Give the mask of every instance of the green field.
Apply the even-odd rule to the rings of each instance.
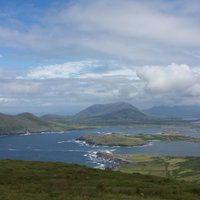
[[[157,200],[165,199],[172,200],[199,200],[200,194],[200,185],[196,183],[192,183],[183,181],[178,181],[171,179],[147,175],[133,174],[135,173],[128,174],[117,171],[92,169],[83,166],[58,163],[39,162],[27,161],[17,161],[5,160],[0,162],[0,199],[5,200],[81,200]]]
[[[128,173],[139,173],[143,174],[154,175],[169,178],[185,180],[190,181],[195,181],[199,183],[200,183],[200,157],[178,157],[160,156],[138,155],[115,155],[114,153],[113,158],[124,159],[130,161],[128,164],[121,165],[117,170]]]
[[[144,134],[134,135],[130,135],[119,133],[114,133],[110,134],[106,134],[84,135],[79,138],[78,139],[78,140],[82,140],[87,142],[89,144],[99,145],[112,146],[139,146],[147,144],[152,141],[154,140],[165,141],[177,141],[196,142],[200,142],[200,138],[196,138],[187,136],[172,135],[162,134]]]

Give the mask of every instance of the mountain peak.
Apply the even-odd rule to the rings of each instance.
[[[102,104],[95,104],[81,111],[74,116],[79,117],[89,117],[102,116],[118,112],[124,110],[130,110],[136,112],[140,112],[137,108],[130,104],[125,102],[114,102],[116,103]]]

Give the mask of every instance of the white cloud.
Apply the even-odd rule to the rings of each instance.
[[[55,7],[46,11],[35,23],[29,25],[24,29],[13,27],[0,26],[0,43],[2,46],[13,47],[20,49],[31,51],[31,54],[35,53],[38,56],[45,56],[49,58],[64,58],[68,56],[101,57],[105,58],[122,59],[128,60],[144,64],[179,62],[197,62],[195,57],[189,55],[185,56],[183,49],[191,50],[200,46],[200,31],[197,13],[197,8],[199,3],[195,0],[188,3],[180,1],[169,1],[155,0],[150,3],[145,0],[141,1],[119,0],[98,0],[94,1],[90,0],[86,0],[64,5],[60,7]]]
[[[41,106],[64,107],[68,105],[75,105],[110,102],[115,101],[129,101],[136,105],[153,105],[157,103],[178,104],[198,102],[200,98],[200,72],[199,68],[200,48],[199,5],[199,0],[186,1],[140,0],[142,1],[130,0],[84,0],[60,5],[44,10],[35,18],[30,14],[26,15],[28,19],[23,21],[21,17],[15,18],[16,14],[8,15],[9,19],[0,24],[0,48],[9,47],[9,51],[0,53],[6,53],[6,58],[10,56],[10,60],[19,59],[21,63],[16,63],[24,66],[24,61],[35,64],[36,63],[53,63],[47,65],[39,64],[35,67],[30,68],[26,67],[0,68],[0,101],[15,105],[23,104],[28,107]],[[166,65],[173,63],[188,63],[182,65],[176,64]],[[9,102],[9,99],[16,100]],[[5,55],[0,54],[0,58]],[[77,60],[68,62],[72,59]]]
[[[80,107],[82,108],[87,105],[95,103],[102,103],[118,101],[129,101],[134,98],[136,100],[139,92],[134,83],[138,83],[138,77],[136,77],[135,70],[133,67],[118,64],[110,60],[110,67],[106,67],[108,63],[102,63],[101,61],[91,61],[67,62],[63,64],[39,67],[25,71],[23,71],[23,76],[17,76],[16,80],[12,77],[6,78],[0,78],[0,98],[4,99],[15,99],[15,101],[11,101],[0,105],[1,106],[10,106],[9,109],[19,109],[19,107],[26,110],[32,109],[37,107],[41,110],[51,107],[51,111],[59,109],[63,112],[65,111],[78,109]],[[69,105],[76,105],[74,107],[69,108]],[[7,71],[3,71],[4,75]],[[5,107],[1,108],[5,111]]]
[[[150,66],[146,66],[139,70],[138,71],[137,73],[140,78],[146,82],[146,89],[151,92],[161,93],[165,93],[167,92],[171,93],[176,92],[183,92],[194,85],[197,81],[198,79],[197,75],[191,70],[189,66],[185,65],[172,64],[166,67]]]
[[[200,30],[193,24],[193,20],[181,18],[181,17],[172,12],[168,13],[162,6],[163,12],[160,9],[161,6],[158,2],[160,1],[155,2],[151,5],[146,1],[140,1],[140,2],[124,0],[123,2],[118,0],[108,2],[107,0],[99,0],[97,1],[86,1],[90,3],[85,4],[85,2],[82,4],[79,3],[74,5],[70,8],[64,9],[61,12],[60,16],[57,20],[64,25],[70,20],[79,25],[77,29],[83,31],[90,33],[93,32],[97,33],[103,31],[107,32],[106,33],[125,37],[136,38],[141,38],[152,39],[156,41],[160,41],[164,43],[172,43],[189,44],[193,43],[195,45],[200,42],[198,35]]]
[[[134,104],[135,106],[146,107],[157,104],[189,104],[196,103],[200,97],[200,73],[198,68],[192,68],[187,65],[172,64],[168,66],[155,66],[133,67],[116,63],[112,63],[112,67],[106,67],[106,64],[99,61],[81,61],[67,62],[63,64],[39,67],[34,69],[30,69],[23,73],[24,75],[15,79],[11,77],[9,78],[1,78],[0,81],[0,99],[2,107],[5,106],[12,106],[10,109],[14,107],[17,109],[19,106],[27,109],[36,107],[40,110],[51,108],[52,111],[59,109],[63,112],[68,112],[69,107],[72,112],[94,103],[103,103],[121,101],[127,101]]]
[[[192,86],[192,87],[188,89],[186,93],[190,96],[195,97],[200,97],[200,80],[199,82],[193,85]]]
[[[51,65],[38,67],[31,70],[29,72],[26,77],[28,79],[44,79],[61,78],[71,78],[75,77],[79,75],[83,69],[83,67],[88,66],[88,68],[91,64],[92,63],[85,61],[87,62],[67,62],[69,63]]]
[[[14,99],[8,98],[0,98],[0,103],[6,105],[4,104],[8,104],[15,101]]]
[[[37,80],[54,79],[62,79],[81,78],[92,78],[113,77],[122,77],[130,79],[134,79],[137,80],[138,78],[135,71],[134,67],[126,65],[121,65],[120,63],[116,63],[112,61],[108,61],[104,62],[96,60],[87,60],[83,61],[78,61],[68,62],[61,64],[57,64],[38,67],[35,68],[28,71],[28,73],[24,76],[17,76],[17,79],[33,79]]]

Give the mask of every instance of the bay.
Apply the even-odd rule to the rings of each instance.
[[[131,134],[158,134],[162,131],[167,129],[163,128],[136,128],[116,127],[111,128],[88,129],[80,130],[76,130],[60,133],[36,133],[21,135],[10,135],[0,136],[0,159],[34,160],[43,161],[58,161],[68,163],[75,163],[85,165],[92,167],[103,168],[108,165],[108,162],[102,159],[96,158],[96,152],[102,151],[105,152],[110,152],[120,154],[137,154],[160,155],[183,156],[200,156],[200,143],[182,142],[170,142],[152,141],[149,145],[133,147],[117,147],[95,146],[91,146],[75,140],[81,136],[81,135],[88,134],[106,133],[113,132],[121,132]],[[197,137],[200,137],[198,130],[182,127],[178,127],[173,130],[188,130],[188,134],[183,135],[189,135]]]

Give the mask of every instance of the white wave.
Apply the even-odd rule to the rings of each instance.
[[[62,151],[75,152],[85,152],[82,150],[75,150],[71,149],[73,150],[69,149],[71,150],[64,150]]]
[[[105,153],[110,154],[112,154],[112,152],[108,150],[106,150]]]
[[[90,145],[85,142],[86,141],[79,140],[75,140],[75,143],[79,144],[81,146],[88,146]]]
[[[103,135],[112,135],[112,132],[108,132]]]
[[[17,151],[17,149],[10,148],[7,150],[12,151]]]
[[[59,141],[56,143],[60,144],[65,143],[70,143],[76,141],[72,139],[73,140],[67,140]]]
[[[93,168],[100,169],[105,169],[106,165],[104,164],[98,163],[96,164],[98,165]]]
[[[59,144],[69,142],[67,141],[58,141],[60,142],[56,142]]]
[[[30,136],[32,134],[30,133],[25,133],[23,134],[18,135],[20,136]]]
[[[56,133],[60,134],[64,134],[66,132],[64,131],[61,131]]]
[[[41,149],[31,149],[29,150],[36,151],[44,151]]]
[[[151,142],[150,142],[147,144],[139,146],[137,147],[141,147],[140,148],[152,146],[154,141],[153,141]]]
[[[95,151],[91,150],[89,151],[85,154],[83,155],[88,158],[88,163],[92,163],[95,164],[94,168],[104,169],[112,163],[114,162],[111,160],[110,160],[100,157],[98,157],[97,154],[99,152],[104,152],[109,154],[113,154],[111,153],[117,149],[98,149]]]
[[[25,133],[24,136],[28,136],[32,134],[30,133]]]

